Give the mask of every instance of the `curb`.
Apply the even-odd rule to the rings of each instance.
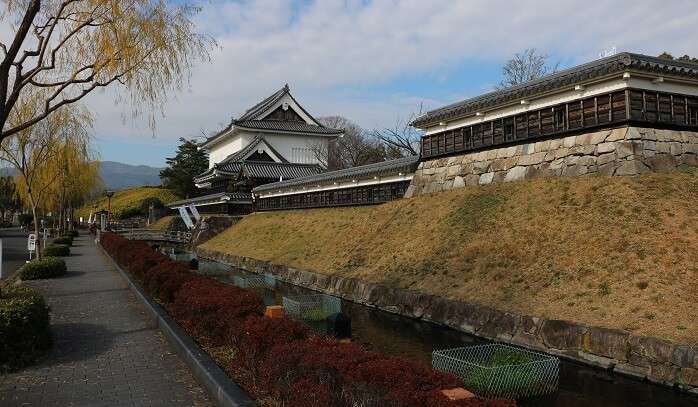
[[[173,350],[181,357],[192,372],[197,381],[204,387],[209,395],[219,407],[252,407],[257,405],[244,391],[225,374],[209,355],[200,348],[189,335],[185,333],[160,305],[150,300],[129,274],[124,271],[100,245],[96,244],[100,252],[106,256],[128,284],[132,292],[143,305],[157,327],[163,333]]]

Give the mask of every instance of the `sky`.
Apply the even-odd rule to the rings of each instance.
[[[598,58],[600,53],[612,49],[656,55],[666,50],[676,56],[687,54],[698,56],[698,10],[694,1],[668,0],[664,1],[626,0],[583,2],[559,0],[519,1],[477,0],[333,1],[232,0],[200,2],[202,10],[195,18],[197,30],[214,38],[217,43],[208,62],[197,64],[181,92],[173,94],[165,104],[153,133],[145,119],[131,119],[128,107],[115,103],[114,90],[93,94],[85,101],[96,116],[94,135],[101,159],[133,164],[164,166],[165,158],[173,155],[180,137],[193,138],[218,130],[249,107],[288,83],[296,99],[314,116],[343,115],[367,129],[390,127],[422,108],[427,110],[490,91],[501,79],[501,66],[517,52],[534,47],[550,55],[550,59],[564,68]]]

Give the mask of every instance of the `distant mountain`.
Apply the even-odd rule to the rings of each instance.
[[[120,189],[137,186],[157,186],[161,184],[159,173],[162,169],[143,165],[136,166],[110,161],[102,161],[100,164],[100,174],[107,189]]]
[[[141,165],[131,165],[110,161],[102,161],[100,164],[100,174],[106,188],[116,190],[139,186],[157,186],[161,185],[161,181],[159,177],[159,172],[163,169]],[[0,176],[12,176],[17,172],[13,169],[0,167]]]

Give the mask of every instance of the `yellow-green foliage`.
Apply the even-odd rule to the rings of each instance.
[[[118,219],[132,211],[141,207],[143,201],[149,198],[157,198],[164,204],[174,201],[179,199],[174,192],[168,189],[156,187],[136,187],[115,192],[111,200],[111,209],[114,217]],[[108,209],[108,201],[106,197],[102,196],[94,201],[88,203],[78,210],[78,215],[86,219],[92,210],[94,202],[98,203],[97,210]]]
[[[487,305],[524,314],[577,321],[682,341],[694,341],[698,336],[698,239],[698,171],[686,171],[668,174],[648,174],[636,177],[599,177],[557,178],[465,188],[372,206],[254,213],[206,243],[202,247],[330,274],[338,274]]]

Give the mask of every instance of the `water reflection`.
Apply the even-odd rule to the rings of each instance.
[[[552,395],[519,401],[522,406],[550,407],[554,406],[577,407],[599,406],[604,407],[647,407],[651,406],[672,407],[698,407],[698,397],[692,396],[661,386],[635,380],[562,359],[560,364],[559,391]],[[347,301],[342,301],[342,311],[352,319],[352,328],[353,340],[361,343],[369,349],[422,361],[430,365],[432,350],[480,344],[487,341],[464,333],[431,323],[404,317]],[[258,290],[267,305],[282,304],[282,296],[304,295],[316,293],[312,290],[278,281],[274,290],[262,289]],[[199,272],[232,284],[232,276],[245,276],[251,274],[217,262],[199,260]],[[195,257],[189,253],[170,254],[175,260],[188,261]],[[321,332],[325,331],[324,322],[314,322],[311,326]]]

